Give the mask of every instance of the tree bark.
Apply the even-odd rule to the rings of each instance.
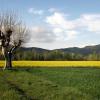
[[[7,52],[6,48],[2,48],[2,50],[5,60],[5,64],[4,69],[12,69],[12,53],[11,52]]]
[[[12,69],[12,53],[8,52],[5,60],[5,68],[8,69]]]

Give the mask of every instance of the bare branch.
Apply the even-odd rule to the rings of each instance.
[[[0,30],[2,30],[3,18],[2,14],[0,14]]]
[[[24,43],[26,43],[24,42],[28,40],[25,38],[29,35],[26,35],[29,33],[28,28],[27,30],[26,26],[21,23],[20,24],[16,26],[14,34],[12,34],[12,41],[13,45],[15,45],[16,47],[16,45],[20,46]]]
[[[23,21],[19,20],[17,16],[13,12],[11,13],[7,12],[9,13],[6,13],[0,14],[0,31],[4,32],[3,33],[4,38],[5,36],[5,40],[3,37],[3,42],[1,43],[5,46],[10,46],[8,45],[16,46],[17,46],[17,47],[22,45],[22,43],[24,43],[26,41],[25,36],[27,32],[28,34],[28,31],[26,27],[22,22]]]
[[[5,14],[0,14],[0,46],[1,46],[3,51],[2,51],[6,61],[6,67],[11,67],[11,56],[14,50],[23,44],[27,40],[26,36],[27,37],[29,32],[25,25],[23,24],[21,20],[19,20],[17,16],[16,17],[14,13],[3,13]]]

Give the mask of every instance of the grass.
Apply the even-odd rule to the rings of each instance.
[[[13,66],[16,67],[16,66],[19,67],[24,66],[28,67],[26,66],[31,67],[37,67],[35,66],[40,67],[45,67],[43,66],[48,67],[62,67],[60,66],[65,67],[70,67],[68,66],[75,67],[88,67],[86,66],[91,67],[99,67],[100,69],[100,61],[13,61]],[[4,61],[0,61],[0,67],[4,66]]]
[[[6,71],[0,70],[0,100],[100,100],[100,69],[98,68],[75,68],[71,67],[67,68],[55,68],[57,67],[51,68],[46,67],[38,68],[40,67],[36,68],[35,67],[33,68],[22,68],[10,70],[4,70]]]

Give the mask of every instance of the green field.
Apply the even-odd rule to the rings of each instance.
[[[98,68],[59,68],[53,67],[55,68],[37,68],[33,67],[35,68],[20,68],[11,70],[7,70],[3,71],[1,68],[0,73],[0,100],[100,100],[100,69]]]

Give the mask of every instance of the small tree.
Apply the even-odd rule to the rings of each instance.
[[[21,22],[18,18],[18,16],[17,16],[13,13],[6,13],[4,14],[0,14],[0,45],[2,49],[2,53],[4,56],[5,60],[5,64],[4,69],[6,68],[11,69],[12,67],[12,59],[13,51],[17,49],[15,48],[21,47],[19,46],[23,45],[23,43],[25,43],[27,35],[25,34],[29,32],[27,30],[25,26],[25,25],[22,24],[22,20]]]

